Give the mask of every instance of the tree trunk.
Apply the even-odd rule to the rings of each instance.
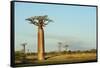
[[[38,27],[38,59],[39,61],[43,61],[44,59],[44,32],[42,27]]]

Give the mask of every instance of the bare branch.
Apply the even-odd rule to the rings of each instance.
[[[30,24],[34,24],[34,25],[38,26],[38,22],[35,21],[35,18],[32,17],[25,20],[31,21],[30,22]]]

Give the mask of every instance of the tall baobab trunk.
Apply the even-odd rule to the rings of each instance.
[[[41,60],[39,61],[44,60],[44,31],[42,27],[38,26],[38,60]]]

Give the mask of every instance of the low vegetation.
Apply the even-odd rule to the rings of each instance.
[[[55,52],[56,51],[52,52],[49,52],[45,53],[45,60],[43,61],[38,61],[37,58],[37,53],[26,53],[24,56],[24,53],[19,52],[21,51],[16,51],[15,54],[15,62],[17,66],[24,65],[31,65],[29,64],[33,65],[37,65],[48,64],[54,64],[69,63],[73,63],[82,62],[86,62],[97,61],[96,57],[97,57],[96,51],[97,53],[96,49],[90,49],[92,50],[80,51],[81,50],[75,51],[70,51],[72,50],[67,51]]]

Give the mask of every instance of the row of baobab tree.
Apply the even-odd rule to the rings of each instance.
[[[67,52],[68,50],[69,45],[65,44],[61,43],[63,42],[58,42],[58,48],[57,46],[59,54],[60,52],[65,51]],[[28,48],[26,47],[28,43],[23,43],[21,44],[22,48],[22,52],[25,54],[27,50],[27,53],[30,53],[30,49],[26,49]],[[64,51],[63,49],[64,47]]]
[[[25,60],[26,60],[26,56],[28,56],[27,54],[31,54],[32,52],[29,52],[30,49],[27,49],[27,47],[26,47],[28,43],[23,43],[21,45],[22,46],[22,50],[21,50],[23,54],[23,62],[26,62]],[[58,42],[58,52],[60,54],[61,52],[66,51],[67,53],[68,45],[62,45],[62,42]],[[61,49],[64,48],[64,50]],[[50,53],[52,53],[52,51]],[[33,52],[33,53],[35,53]],[[26,51],[27,51],[27,52]],[[55,51],[56,52],[56,51]],[[46,52],[45,52],[46,53]],[[38,53],[37,53],[38,54]],[[45,55],[45,54],[44,54]],[[45,58],[44,58],[45,59]]]

